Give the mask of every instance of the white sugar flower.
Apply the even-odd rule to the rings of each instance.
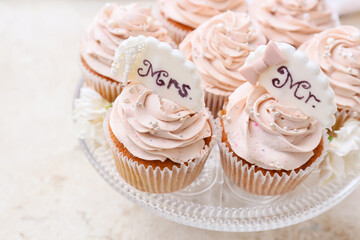
[[[97,146],[103,146],[106,144],[106,140],[104,136],[103,127],[103,121],[106,115],[108,108],[112,106],[109,102],[102,98],[102,96],[94,90],[90,88],[82,88],[80,91],[80,97],[75,100],[74,107],[74,113],[75,131],[79,138],[84,139],[90,141]]]
[[[331,181],[335,179],[360,173],[360,122],[354,119],[350,119],[345,122],[343,127],[339,130],[335,132],[337,136],[330,142],[329,148],[329,152],[326,158],[321,167],[321,176],[322,182],[326,183]]]

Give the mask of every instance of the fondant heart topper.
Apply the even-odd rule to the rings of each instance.
[[[297,107],[307,115],[319,121],[325,127],[330,128],[335,122],[336,105],[334,101],[334,94],[325,75],[321,71],[319,66],[309,60],[305,53],[298,51],[289,44],[281,43],[277,43],[270,41],[267,45],[260,46],[254,52],[250,54],[240,72],[252,85],[260,84],[267,89],[270,94],[281,103],[285,105]]]
[[[173,48],[168,44],[151,37],[142,36],[132,37],[122,42],[116,51],[112,67],[112,71],[116,78],[120,78],[124,84],[131,82],[137,82],[142,84],[153,91],[161,97],[171,100],[179,105],[197,112],[201,110],[204,106],[204,95],[200,77],[193,63],[185,58],[182,52]]]

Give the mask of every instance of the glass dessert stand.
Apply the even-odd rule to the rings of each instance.
[[[301,184],[293,191],[285,195],[267,197],[250,194],[243,191],[231,184],[223,174],[219,157],[219,152],[217,146],[213,149],[201,174],[191,185],[177,192],[168,194],[151,194],[139,191],[127,184],[118,174],[110,149],[106,146],[98,146],[92,141],[80,139],[80,143],[90,162],[101,176],[117,191],[136,204],[157,215],[178,223],[198,228],[221,231],[236,232],[248,232],[274,229],[292,225],[312,218],[330,209],[349,195],[360,182],[360,174],[336,179],[327,184],[320,184],[320,171],[316,170]],[[74,97],[78,98],[82,84],[82,80]]]

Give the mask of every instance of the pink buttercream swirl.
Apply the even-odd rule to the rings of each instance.
[[[115,51],[122,41],[126,40],[131,36],[136,36],[141,35],[154,37],[161,41],[173,44],[173,42],[167,34],[167,30],[163,27],[161,22],[153,17],[151,13],[151,8],[145,8],[141,7],[137,4],[132,4],[124,6],[119,6],[115,4],[106,4],[97,15],[93,23],[89,27],[84,38],[81,43],[80,53],[81,55],[89,66],[98,73],[115,80],[111,72],[111,66]]]
[[[304,51],[309,57],[311,59],[319,64],[322,70],[330,80],[330,84],[335,93],[335,101],[339,109],[346,109],[360,111],[360,30],[352,26],[341,26],[339,27],[327,30],[317,35],[312,39],[308,41],[300,47],[300,50]]]
[[[244,0],[185,0],[158,0],[161,12],[167,17],[177,22],[192,28],[196,29],[199,25],[208,20],[212,17],[227,11],[227,10],[236,11],[246,11],[246,1]]]
[[[178,163],[185,162],[200,156],[205,146],[204,139],[212,135],[212,131],[208,119],[209,117],[207,112],[204,108],[199,112],[195,112],[184,108],[167,99],[159,97],[156,93],[142,85],[137,83],[129,85],[125,88],[115,102],[110,117],[110,126],[114,134],[121,143],[135,156],[145,160],[158,160],[165,161],[167,158]]]
[[[239,13],[229,11],[214,17],[204,23],[198,28],[187,36],[181,44],[179,48],[185,55],[189,59],[194,62],[201,76],[206,89],[212,88],[214,92],[222,94],[230,95],[237,87],[246,82],[246,79],[240,74],[239,70],[244,64],[248,55],[260,45],[266,44],[266,38],[260,32],[256,25],[252,23],[250,16],[244,13]]]
[[[314,34],[318,33],[330,27],[334,27],[336,23],[333,19],[333,13],[326,5],[324,0],[255,0],[250,7],[250,15],[260,24],[262,33],[270,40],[287,43],[297,47],[306,41]]]
[[[246,83],[241,86],[229,97],[229,101],[226,108],[225,125],[225,130],[227,134],[229,143],[233,151],[240,157],[251,163],[263,168],[271,170],[293,170],[305,164],[313,155],[313,151],[319,144],[322,138],[323,129],[320,123],[313,119],[305,115],[302,111],[295,107],[288,106],[281,104],[268,93],[266,89],[260,86],[254,87],[250,83]]]

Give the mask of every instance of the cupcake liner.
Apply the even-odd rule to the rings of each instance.
[[[205,89],[205,94],[204,98],[206,107],[212,112],[213,116],[218,117],[218,112],[223,109],[223,106],[225,102],[228,98],[230,94],[228,95],[222,95],[213,93]]]
[[[162,13],[159,14],[159,19],[163,24],[163,25],[168,31],[168,35],[174,40],[177,45],[179,45],[182,41],[191,31],[189,30],[182,29],[178,27],[170,22],[164,17]]]
[[[338,130],[344,125],[345,121],[349,119],[349,118],[353,118],[359,121],[360,119],[360,114],[359,112],[347,109],[338,109],[338,110],[335,114],[336,122],[332,128],[332,133],[337,130]],[[330,135],[332,135],[331,133]]]
[[[235,153],[231,152],[224,142],[219,141],[220,154],[222,166],[225,174],[232,183],[238,187],[250,193],[261,195],[277,195],[286,193],[292,190],[302,182],[313,170],[317,168],[324,159],[327,153],[328,145],[328,135],[324,130],[323,135],[323,147],[322,152],[318,158],[309,166],[305,170],[301,169],[297,172],[293,170],[289,173],[284,173],[280,175],[276,172],[272,177],[268,170],[264,176],[261,170],[256,170],[255,165],[246,163],[245,161],[239,161]]]
[[[123,89],[123,84],[118,82],[113,82],[106,79],[92,72],[84,65],[82,61],[81,62],[81,68],[82,76],[86,85],[92,88],[98,92],[103,98],[110,102],[113,102]]]
[[[108,121],[108,115],[104,121],[104,127],[105,135],[112,151],[117,169],[120,175],[128,184],[141,191],[152,193],[167,193],[177,191],[189,185],[198,177],[202,170],[210,152],[214,145],[217,137],[220,133],[220,128],[219,126],[212,117],[209,118],[213,133],[212,138],[208,146],[207,146],[201,151],[200,156],[191,161],[188,161],[187,164],[181,162],[180,167],[173,166],[172,170],[166,167],[162,171],[160,167],[153,168],[152,166],[146,167],[131,158],[124,156],[122,152],[120,152],[111,139]]]

